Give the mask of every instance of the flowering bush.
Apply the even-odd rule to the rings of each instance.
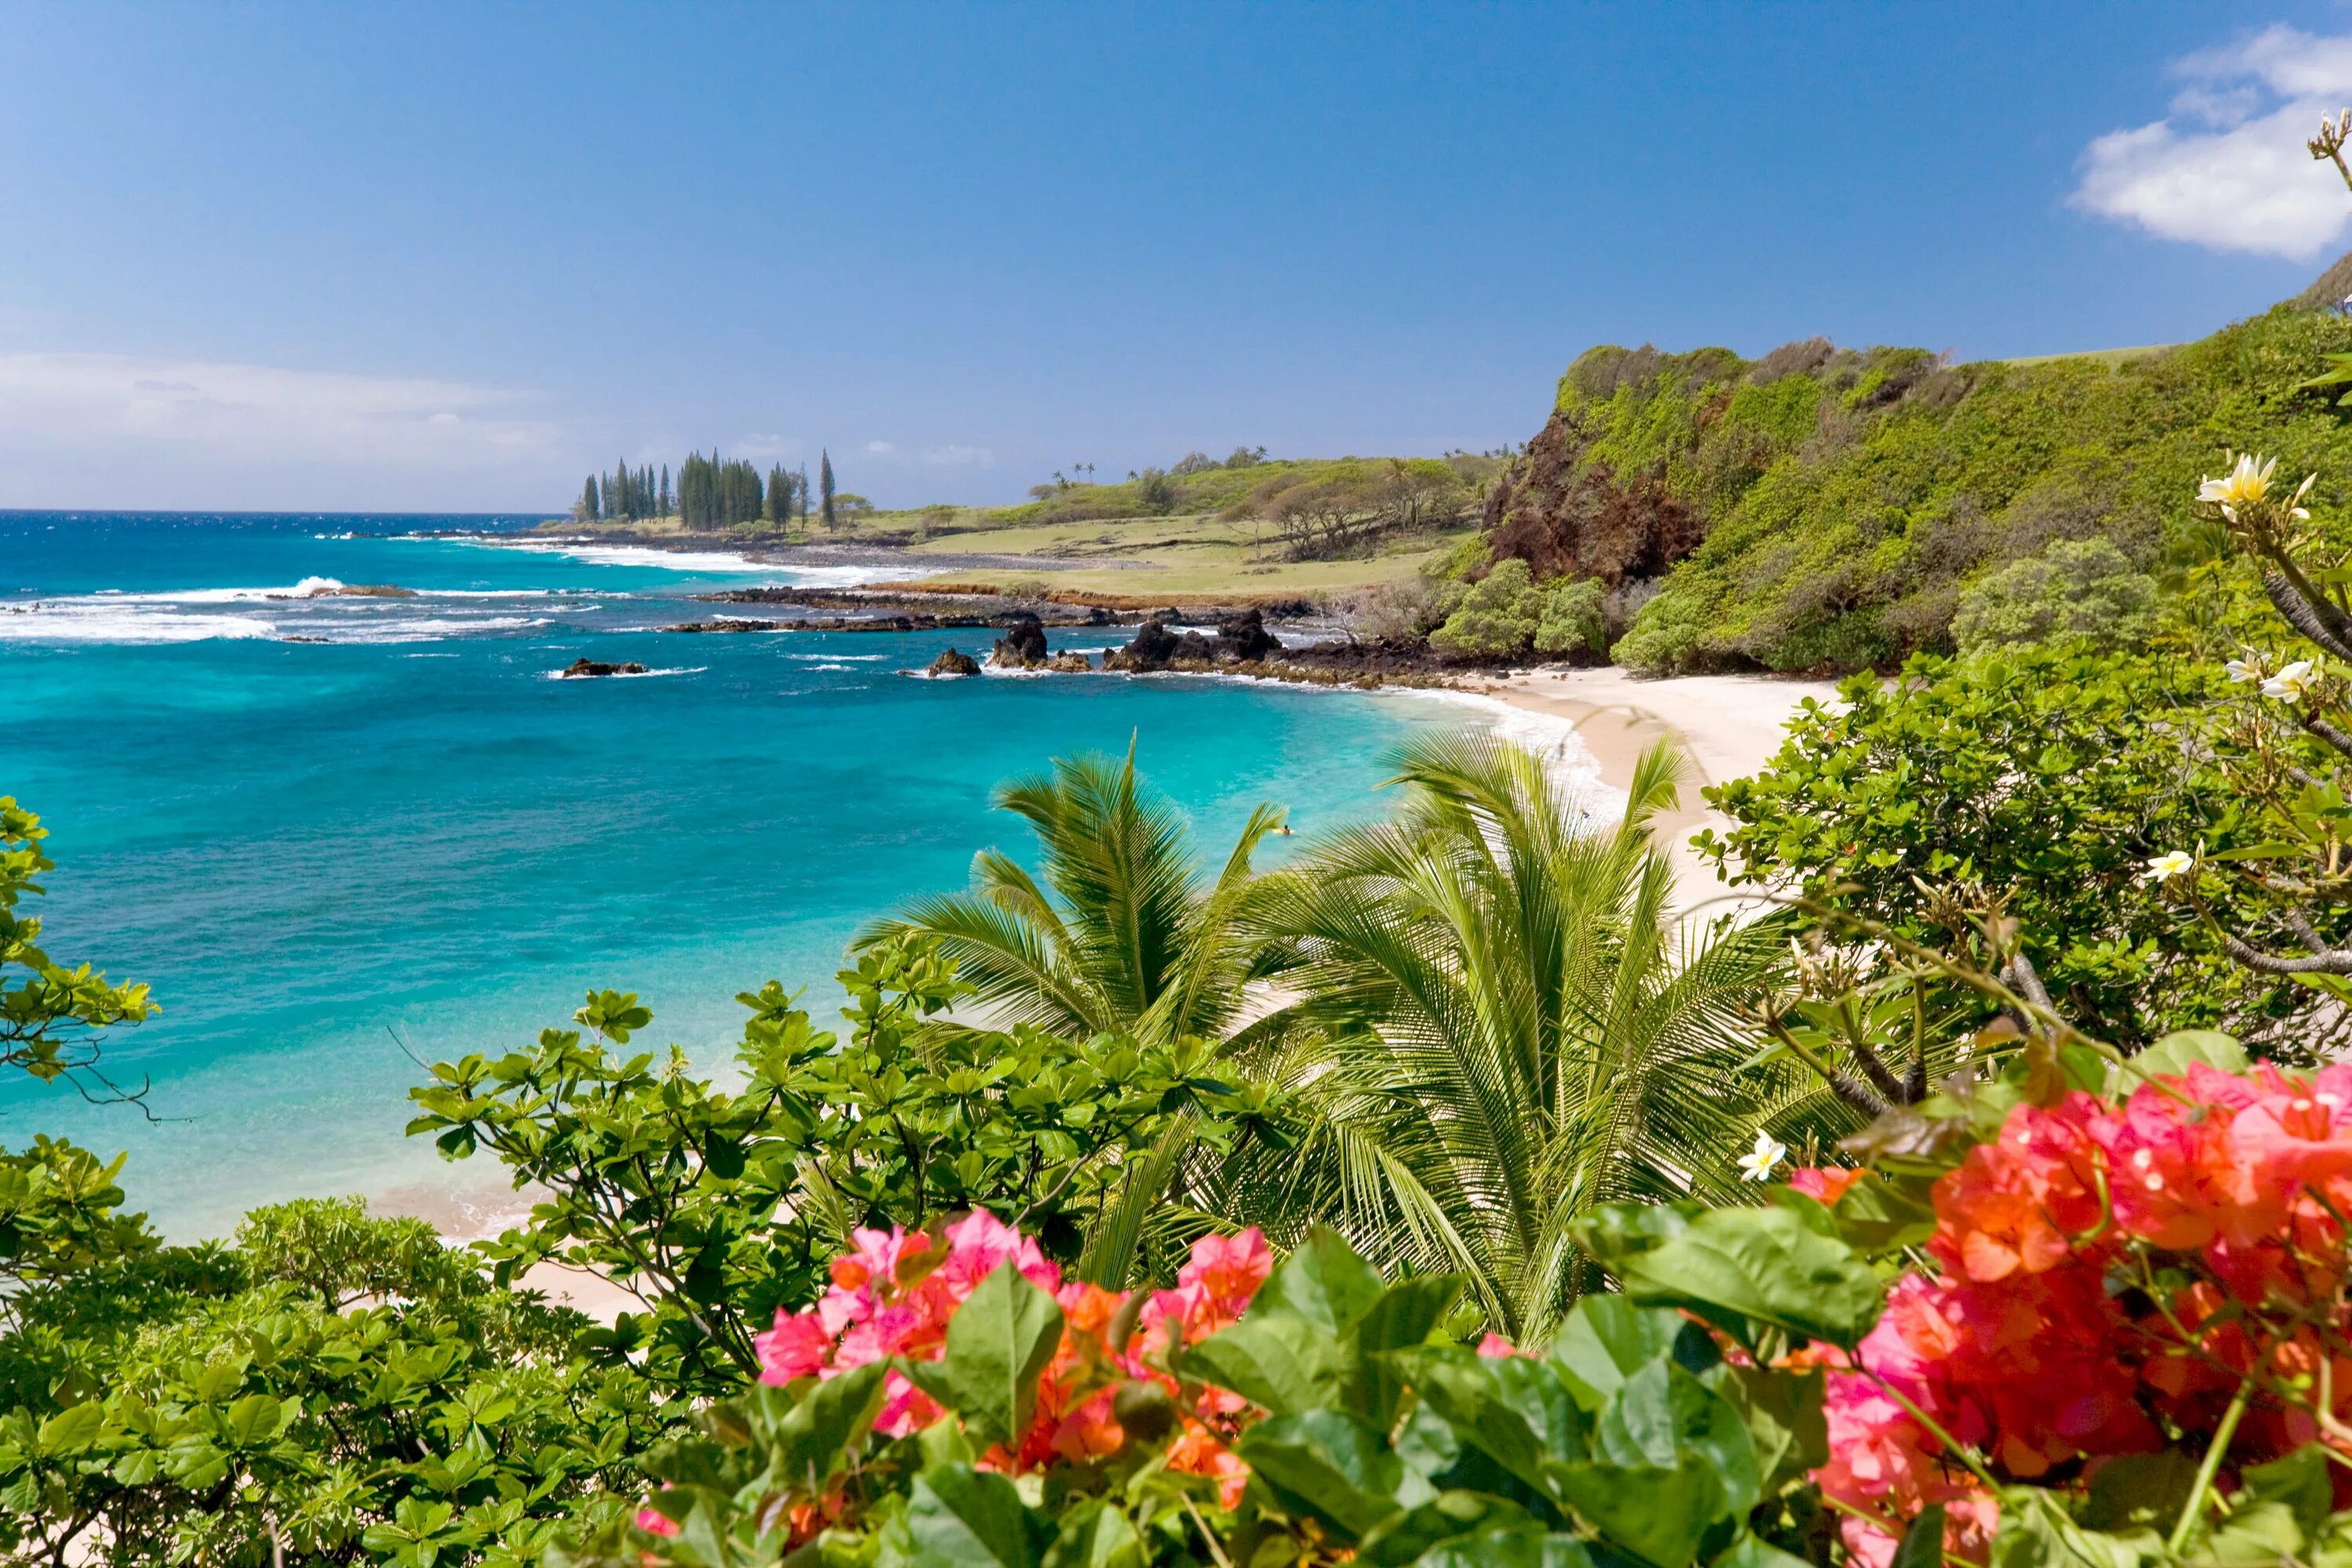
[[[834,1262],[832,1287],[816,1305],[798,1314],[778,1313],[774,1328],[757,1341],[764,1383],[784,1387],[811,1375],[822,1380],[878,1362],[939,1363],[946,1353],[950,1321],[992,1273],[1004,1265],[1054,1299],[1063,1314],[1061,1337],[1041,1375],[1033,1410],[1015,1437],[993,1445],[980,1458],[980,1468],[1013,1473],[1034,1470],[1056,1458],[1078,1463],[1116,1453],[1126,1436],[1112,1410],[1116,1384],[1146,1379],[1174,1398],[1181,1385],[1166,1370],[1173,1347],[1192,1345],[1237,1321],[1273,1266],[1272,1253],[1259,1230],[1200,1238],[1174,1289],[1131,1298],[1076,1280],[1066,1282],[1035,1243],[982,1210],[931,1235],[858,1230],[853,1250]],[[1244,1468],[1225,1446],[1246,1403],[1222,1389],[1202,1388],[1181,1415],[1182,1435],[1169,1448],[1171,1469],[1219,1478],[1227,1506],[1237,1497]],[[873,1430],[887,1437],[907,1437],[945,1418],[948,1410],[905,1371],[890,1370]]]
[[[1897,1278],[1877,1326],[1829,1377],[1827,1413],[1832,1458],[1818,1479],[1841,1510],[1849,1554],[1874,1567],[1891,1559],[1901,1527],[1932,1503],[1946,1504],[1948,1551],[1981,1561],[2000,1521],[2000,1489],[2028,1480],[2088,1495],[2124,1456],[2172,1456],[2123,1472],[2165,1479],[2147,1513],[2183,1542],[2199,1528],[2209,1487],[2236,1488],[2242,1469],[2320,1443],[2352,1460],[2352,1305],[2347,1305],[2347,1213],[2352,1213],[2352,1066],[2296,1076],[2265,1065],[2237,1073],[2193,1058],[2110,1100],[2072,1088],[2043,1103],[2019,1103],[1932,1186],[1934,1271]]]
[[[860,1232],[821,1300],[760,1336],[761,1385],[701,1414],[702,1436],[659,1451],[647,1466],[663,1486],[639,1515],[554,1563],[651,1568],[747,1564],[1135,1568],[1360,1563],[1589,1567],[1598,1560],[1670,1568],[1796,1568],[1759,1531],[1794,1542],[1809,1469],[1822,1463],[1819,1371],[1780,1371],[1722,1351],[1717,1336],[1685,1313],[1603,1296],[1580,1305],[1548,1353],[1524,1352],[1490,1336],[1472,1349],[1452,1331],[1456,1279],[1386,1281],[1331,1232],[1317,1232],[1278,1266],[1256,1232],[1200,1241],[1172,1289],[1124,1293],[1063,1278],[1031,1240],[983,1212],[929,1232]]]

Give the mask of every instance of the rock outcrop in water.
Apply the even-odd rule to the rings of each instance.
[[[1036,616],[1025,613],[1013,614],[1006,622],[1005,636],[995,643],[988,662],[993,667],[1008,668],[1034,668],[1046,665],[1050,658],[1050,650],[1042,623]]]
[[[1213,656],[1221,661],[1258,662],[1283,651],[1283,644],[1265,629],[1262,612],[1253,606],[1225,620],[1220,626]]]
[[[632,661],[617,663],[597,662],[583,657],[558,673],[561,679],[577,679],[608,677],[621,675],[638,675],[647,673],[647,667],[640,662]]]
[[[1104,668],[1139,672],[1260,662],[1283,652],[1283,645],[1265,629],[1261,611],[1251,608],[1223,620],[1213,639],[1191,629],[1179,636],[1158,616],[1145,622],[1129,646],[1105,654]]]
[[[936,677],[973,677],[981,674],[981,666],[971,657],[950,647],[939,655],[929,668],[928,673]]]

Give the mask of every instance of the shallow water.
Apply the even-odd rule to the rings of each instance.
[[[399,535],[490,519],[85,516],[0,513],[0,789],[43,816],[58,866],[43,909],[51,956],[152,983],[165,1013],[109,1048],[110,1069],[151,1083],[155,1122],[21,1080],[0,1081],[0,1142],[56,1131],[104,1150],[131,1149],[131,1197],[175,1237],[221,1233],[251,1205],[298,1193],[386,1193],[426,1209],[484,1199],[501,1184],[484,1161],[450,1167],[402,1136],[413,1062],[517,1047],[566,1018],[589,985],[639,991],[657,1016],[638,1044],[678,1043],[716,1067],[739,1029],[735,993],[779,977],[829,1010],[842,948],[858,924],[909,893],[960,885],[978,847],[1028,848],[1018,822],[987,806],[994,784],[1063,754],[1137,745],[1140,763],[1221,846],[1261,799],[1287,803],[1301,831],[1375,814],[1386,753],[1413,728],[1486,721],[1433,702],[1181,678],[908,679],[950,643],[982,655],[971,633],[664,636],[650,628],[711,612],[688,596],[718,587],[809,579],[721,555],[512,548]],[[289,598],[309,579],[419,589],[416,599]],[[551,673],[581,656],[652,666],[648,679],[559,681]],[[1055,642],[1097,648],[1122,639],[1109,631]]]

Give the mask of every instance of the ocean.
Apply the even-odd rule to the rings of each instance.
[[[841,586],[896,573],[848,566],[791,572],[730,555],[503,541],[525,518],[0,513],[0,790],[42,816],[57,868],[37,905],[51,957],[151,984],[163,1015],[108,1045],[108,1073],[149,1087],[143,1108],[87,1105],[67,1087],[0,1079],[0,1144],[22,1145],[37,1131],[130,1155],[129,1195],[176,1240],[226,1233],[248,1206],[293,1195],[356,1193],[457,1226],[490,1224],[511,1197],[488,1161],[449,1164],[402,1132],[416,1062],[518,1048],[567,1019],[589,987],[636,991],[656,1016],[636,1046],[676,1044],[721,1071],[742,1015],[732,996],[777,977],[830,1018],[844,944],[861,922],[914,893],[961,885],[976,849],[1030,850],[1019,822],[988,806],[993,786],[1063,754],[1125,751],[1188,812],[1213,857],[1260,800],[1287,804],[1301,837],[1276,844],[1276,860],[1320,827],[1376,815],[1389,753],[1417,728],[1489,722],[1475,709],[1421,699],[1181,677],[912,679],[950,643],[984,658],[987,633],[663,635],[655,627],[714,613],[692,595],[764,583]],[[563,681],[553,673],[580,657],[646,664],[646,677]],[[401,584],[414,598],[300,597],[334,583]],[[1104,647],[1125,637],[1055,633],[1055,647]]]

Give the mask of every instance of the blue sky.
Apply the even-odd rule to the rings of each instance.
[[[2352,200],[2300,151],[2320,106],[2352,101],[2352,11],[2340,5],[112,5],[0,6],[0,506],[561,510],[587,468],[709,448],[796,462],[830,447],[844,485],[887,503],[1013,500],[1055,468],[1091,460],[1104,475],[1246,442],[1286,456],[1483,448],[1531,435],[1564,363],[1599,341],[1762,350],[1796,336],[1927,344],[1969,359],[2178,340],[2265,307],[2352,242]]]

